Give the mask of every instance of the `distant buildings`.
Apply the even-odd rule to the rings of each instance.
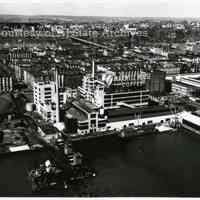
[[[168,62],[160,62],[161,66],[160,70],[167,73],[165,74],[168,75],[175,75],[180,74],[180,66],[175,64],[176,63]]]
[[[197,97],[200,95],[200,80],[198,78],[194,79],[196,78],[182,77],[180,79],[172,83],[172,92],[181,96],[185,96],[192,97],[192,96]]]

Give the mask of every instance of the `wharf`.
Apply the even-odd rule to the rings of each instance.
[[[101,133],[103,132],[98,132],[86,135],[66,135],[66,136],[68,140],[69,141],[73,142],[78,141],[92,139],[94,139],[108,136],[112,136],[117,135],[117,132],[115,131],[106,131],[108,132],[105,132]]]
[[[15,151],[10,151],[8,147],[6,149],[6,147],[2,149],[0,149],[0,156],[7,155],[16,154],[24,152],[28,152],[39,151],[43,150],[43,147],[32,148],[26,149],[22,149]]]

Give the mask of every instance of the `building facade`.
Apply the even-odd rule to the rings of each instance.
[[[34,82],[33,86],[34,96],[34,104],[35,102],[37,112],[47,121],[54,123],[58,122],[59,117],[60,113],[59,111],[60,109],[66,101],[66,94],[65,92],[60,90],[57,95],[56,83],[52,81],[48,82]]]
[[[148,105],[149,97],[149,90],[141,88],[140,88],[135,89],[133,85],[131,89],[130,85],[129,84],[127,89],[126,84],[123,88],[123,81],[118,81],[118,85],[121,89],[122,90],[118,90],[112,89],[112,87],[116,87],[116,79],[114,82],[115,77],[106,79],[98,80],[94,75],[88,74],[83,79],[82,87],[79,87],[79,91],[81,96],[89,101],[93,103],[98,107],[101,107],[105,109],[110,109],[118,107],[118,104],[121,103],[129,104],[135,106],[141,106]],[[125,82],[129,79],[124,75],[125,79],[126,79]],[[129,78],[133,77],[131,73]],[[132,82],[130,78],[129,82]]]
[[[0,93],[3,92],[8,92],[12,90],[13,88],[13,77],[9,76],[6,76],[0,75]]]

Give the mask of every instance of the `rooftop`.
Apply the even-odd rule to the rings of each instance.
[[[5,114],[11,113],[15,110],[12,109],[14,109],[14,105],[12,99],[7,95],[1,95],[0,98],[0,116],[3,115],[7,115]]]
[[[91,113],[95,111],[97,108],[95,105],[83,99],[82,99],[78,101],[75,101],[72,103],[75,107],[79,109],[83,112],[87,113]]]
[[[172,84],[177,84],[181,86],[186,87],[190,89],[197,89],[198,86],[194,86],[190,84],[185,83],[177,81]]]
[[[167,115],[171,115],[173,112],[168,108],[163,107],[159,106],[155,107],[151,107],[137,108],[133,109],[129,108],[123,108],[112,110],[111,109],[108,113],[108,121],[111,122],[123,121],[137,119],[144,118],[148,118],[158,116]]]
[[[71,118],[71,117],[77,119],[79,121],[83,121],[87,120],[87,116],[82,112],[76,108],[74,107],[72,107],[66,111],[66,117]],[[69,115],[70,113],[70,117],[68,117]]]

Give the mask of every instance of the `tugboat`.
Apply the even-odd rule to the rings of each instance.
[[[78,152],[74,152],[72,149],[72,145],[69,143],[65,143],[61,135],[59,135],[55,140],[51,142],[54,147],[55,148],[59,158],[61,158],[59,153],[61,153],[63,157],[62,161],[58,160],[58,158],[54,159],[53,161],[47,160],[43,163],[36,169],[30,171],[28,175],[30,182],[31,180],[32,187],[32,191],[35,192],[39,192],[42,190],[55,189],[59,188],[64,189],[68,189],[69,185],[77,181],[80,181],[90,177],[95,177],[96,175],[95,171],[83,163],[83,155]]]

